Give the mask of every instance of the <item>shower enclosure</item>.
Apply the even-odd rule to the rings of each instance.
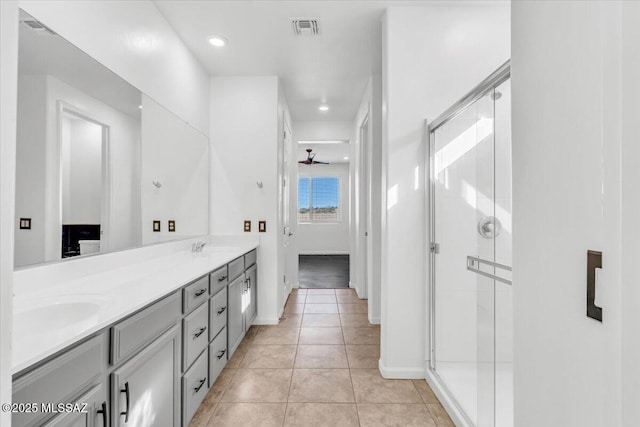
[[[512,294],[511,271],[512,237],[511,204],[511,163],[510,66],[507,62],[457,103],[429,124],[430,204],[430,276],[429,280],[430,310],[430,356],[428,379],[460,424],[481,427],[490,426],[507,427],[513,425],[512,361]]]

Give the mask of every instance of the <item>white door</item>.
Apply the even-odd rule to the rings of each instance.
[[[282,174],[283,180],[282,196],[283,234],[284,280],[284,288],[283,299],[290,293],[292,286],[292,279],[294,275],[292,271],[296,264],[294,258],[292,240],[293,235],[290,222],[290,189],[291,185],[290,178],[290,160],[292,139],[289,124],[284,119],[283,127],[284,131],[282,140],[283,148]]]

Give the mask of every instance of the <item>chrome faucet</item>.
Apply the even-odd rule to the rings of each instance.
[[[192,253],[202,252],[203,247],[207,244],[204,242],[197,242],[192,244]]]

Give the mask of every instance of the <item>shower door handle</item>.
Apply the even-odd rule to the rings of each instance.
[[[588,250],[587,253],[587,316],[596,320],[602,322],[602,308],[595,305],[596,287],[596,269],[602,269],[602,252]]]

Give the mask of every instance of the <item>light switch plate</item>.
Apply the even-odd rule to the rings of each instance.
[[[259,226],[258,231],[262,233],[266,232],[266,221],[259,221]]]
[[[175,232],[176,230],[176,221],[174,220],[168,220],[168,231],[171,232]]]
[[[157,220],[154,220],[153,223],[153,232],[160,232],[161,230],[161,221]]]
[[[27,230],[31,229],[31,218],[20,218],[20,222],[19,223],[20,227],[18,228]]]
[[[250,232],[251,230],[251,221],[249,220],[245,220],[244,223],[244,232]]]

